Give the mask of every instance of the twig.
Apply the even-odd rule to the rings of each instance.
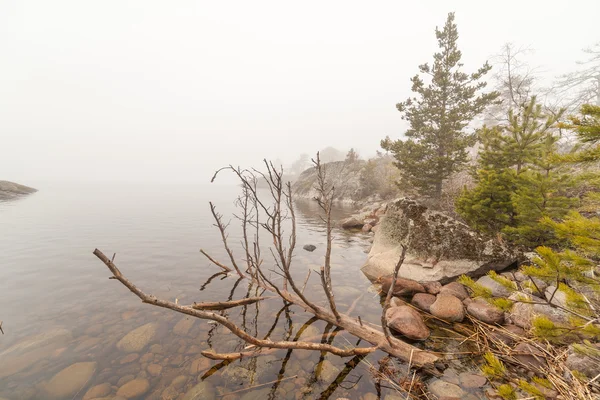
[[[217,261],[210,256],[202,249],[200,249],[200,253],[201,253],[213,263],[224,270],[226,272],[231,272],[232,270],[232,269]]]

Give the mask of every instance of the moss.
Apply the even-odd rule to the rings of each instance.
[[[497,389],[498,393],[503,399],[508,400],[515,400],[517,399],[517,395],[515,390],[511,385],[507,384],[501,384]]]
[[[535,386],[524,380],[519,380],[519,384],[518,385],[520,389],[527,393],[531,395],[537,400],[544,400],[545,398],[544,394],[537,388]]]
[[[482,372],[491,380],[501,378],[506,374],[506,368],[502,362],[495,355],[490,352],[484,353],[484,357],[486,364],[481,367]]]
[[[458,282],[469,288],[472,292],[474,297],[478,297],[491,298],[492,296],[492,290],[477,283],[471,278],[465,275],[459,276]]]

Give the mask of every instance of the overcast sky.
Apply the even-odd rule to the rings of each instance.
[[[466,71],[473,71],[508,41],[536,49],[531,59],[548,77],[575,69],[575,61],[583,58],[581,49],[600,40],[600,1],[404,1],[168,1],[0,0],[0,178],[25,183],[42,180],[82,181],[206,182],[215,168],[231,163],[243,165],[255,164],[265,157],[291,162],[302,152],[310,153],[329,145],[344,149],[356,147],[362,155],[373,154],[384,136],[401,137],[405,125],[394,105],[409,96],[410,80],[421,63],[430,61],[437,47],[433,29],[444,24],[447,13],[455,10]]]

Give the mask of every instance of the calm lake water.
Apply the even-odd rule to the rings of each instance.
[[[282,399],[317,398],[384,398],[395,393],[384,383],[379,387],[369,370],[383,354],[374,354],[359,362],[315,352],[282,350],[229,363],[205,359],[199,353],[210,348],[218,352],[240,351],[246,346],[226,329],[203,320],[190,319],[174,312],[145,305],[117,281],[106,279],[111,274],[91,252],[97,247],[110,256],[116,252],[115,262],[126,276],[148,293],[182,303],[239,299],[256,293],[256,289],[232,277],[217,276],[205,284],[219,270],[199,253],[200,248],[229,265],[207,203],[212,200],[228,220],[239,189],[233,186],[99,185],[42,185],[39,192],[16,201],[0,203],[0,318],[5,334],[0,336],[0,399],[82,398],[91,387],[98,386],[96,398],[115,398],[179,399],[203,381],[204,398]],[[354,313],[367,322],[378,323],[381,311],[380,300],[376,290],[360,272],[369,244],[367,235],[335,230],[332,276],[339,308],[345,310],[359,297]],[[313,338],[326,333],[322,339],[343,347],[355,339],[312,318],[295,307],[287,308],[278,298],[260,304],[229,310],[226,314],[250,333],[263,337],[269,332],[272,339],[294,339],[303,327],[300,338]],[[298,244],[293,267],[301,280],[309,269],[319,268],[325,249],[324,229],[315,203],[297,202]],[[314,299],[325,300],[318,282],[314,276],[308,283],[307,291]],[[241,261],[239,234],[233,220],[230,243]],[[335,219],[346,217],[353,209],[337,208]],[[318,248],[311,253],[301,249],[304,244],[314,244]]]

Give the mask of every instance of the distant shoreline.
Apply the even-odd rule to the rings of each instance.
[[[18,184],[13,182],[0,180],[0,200],[8,200],[13,199],[33,193],[37,192],[39,190],[24,185]]]

